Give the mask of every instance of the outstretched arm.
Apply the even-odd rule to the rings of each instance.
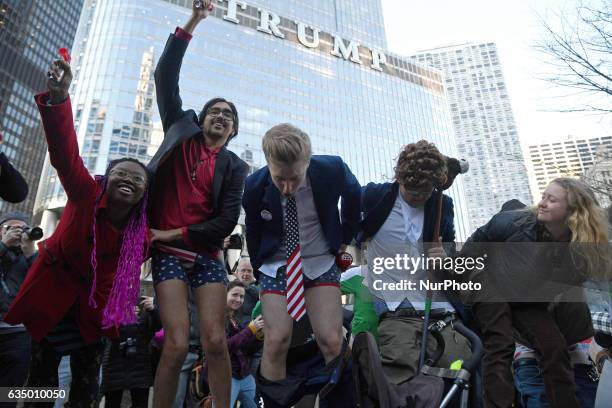
[[[179,85],[180,70],[185,52],[192,35],[199,22],[206,18],[208,14],[208,9],[212,4],[211,0],[201,0],[202,7],[197,7],[194,3],[191,17],[182,28],[177,28],[175,34],[170,35],[156,68],[154,76],[157,96],[157,101],[164,132],[168,130],[170,126],[182,117],[184,113],[182,106],[182,100],[180,96]]]
[[[35,99],[40,112],[47,141],[50,161],[52,165],[57,171],[60,180],[70,200],[76,201],[83,197],[89,197],[96,184],[88,171],[79,155],[79,151],[68,91],[72,77],[70,65],[62,60],[57,60],[52,63],[47,83],[49,92],[36,95]]]

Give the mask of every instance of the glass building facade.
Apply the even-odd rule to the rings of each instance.
[[[392,181],[395,159],[403,145],[422,139],[433,141],[445,154],[456,156],[456,149],[442,76],[439,71],[409,62],[385,51],[385,35],[380,1],[229,1],[215,1],[215,12],[197,27],[182,66],[180,86],[184,108],[200,109],[211,97],[221,96],[235,102],[240,116],[240,133],[228,146],[255,170],[266,164],[260,145],[263,134],[276,123],[289,122],[301,128],[311,136],[314,154],[333,154],[342,156],[362,183]],[[127,155],[148,161],[161,141],[161,126],[155,102],[152,74],[169,34],[189,19],[191,0],[106,0],[87,2],[82,14],[74,48],[75,82],[71,93],[78,137],[85,163],[92,172],[103,173],[109,160]],[[37,211],[55,219],[65,202],[64,193],[50,168],[43,173],[45,188],[39,191]],[[455,200],[456,226],[460,238],[470,234],[460,178],[449,192]]]
[[[413,57],[413,60],[444,71],[449,105],[459,153],[470,162],[470,171],[465,175],[466,190],[469,218],[472,227],[476,228],[488,222],[493,215],[500,211],[501,206],[508,200],[517,199],[530,206],[533,202],[525,162],[498,52],[495,43],[481,43],[456,45],[423,51]]]
[[[4,136],[4,142],[1,148],[14,165],[22,174],[27,181],[30,189],[29,197],[21,204],[9,204],[0,200],[0,213],[18,209],[26,213],[32,212],[46,151],[46,147],[37,109],[32,96],[46,87],[46,73],[52,58],[57,55],[58,48],[71,46],[84,0],[58,1],[13,0],[0,0],[0,129]]]

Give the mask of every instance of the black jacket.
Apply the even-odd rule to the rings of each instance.
[[[494,216],[487,224],[478,228],[470,237],[466,243],[475,242],[537,242],[537,232],[538,224],[535,214],[527,210],[521,209],[516,210],[502,211]]]
[[[461,250],[460,256],[474,258],[486,255],[485,269],[475,270],[468,276],[481,282],[485,291],[477,294],[473,301],[485,301],[550,302],[557,295],[563,291],[563,286],[552,286],[556,282],[569,286],[580,286],[585,279],[581,273],[582,268],[580,258],[571,255],[569,243],[555,242],[542,224],[538,222],[535,213],[527,209],[500,211],[489,222],[475,231]]]
[[[148,388],[153,385],[153,376],[154,370],[150,347],[150,342],[156,331],[161,330],[161,322],[158,311],[156,308],[150,312],[142,312],[137,323],[120,327],[120,338],[107,343],[104,352],[102,363],[102,378],[101,389],[103,393],[111,391],[135,388]]]
[[[394,205],[399,193],[399,183],[396,182],[392,183],[370,183],[362,188],[362,201],[363,219],[361,225],[361,231],[358,237],[358,242],[362,242],[375,235],[382,226],[388,217]],[[454,252],[455,242],[454,215],[454,208],[452,199],[446,195],[442,195],[442,215],[440,227],[440,233],[445,249],[450,256]],[[424,212],[423,235],[423,242],[434,242],[438,241],[433,236],[433,230],[437,211],[435,194],[425,203]]]
[[[31,257],[26,258],[21,251],[14,251],[8,248],[0,241],[0,321],[2,321],[4,316],[19,290],[19,289],[25,278],[29,268],[37,257],[38,253],[34,253]]]
[[[25,200],[28,193],[28,185],[22,176],[11,164],[6,156],[0,152],[0,198],[12,203],[17,203]]]
[[[392,210],[399,193],[399,183],[370,183],[362,189],[362,201],[363,219],[357,241],[360,243],[375,235],[385,222]],[[454,207],[452,199],[446,195],[442,195],[442,213],[440,227],[440,233],[445,251],[451,256],[455,253]],[[425,204],[422,237],[424,243],[436,242],[433,236],[437,209],[437,200],[435,194]],[[465,309],[456,294],[451,291],[444,291],[445,295],[463,321],[468,325],[472,318]]]
[[[483,271],[471,275],[469,279],[482,282],[483,288],[494,286],[499,294],[494,296],[497,302],[499,296],[534,300],[532,301],[511,302],[512,307],[547,307],[554,313],[558,326],[570,344],[580,341],[593,335],[592,322],[587,304],[572,294],[571,290],[576,287],[580,293],[584,275],[580,273],[580,259],[571,257],[566,243],[533,244],[543,242],[543,225],[538,222],[535,213],[525,209],[503,211],[497,214],[485,225],[477,229],[467,241],[461,251],[460,256],[475,257],[487,252],[489,256],[487,265]],[[490,296],[482,293],[469,293],[468,303],[477,303],[481,301],[489,301]],[[569,299],[568,301],[562,300],[554,306],[548,302],[556,296],[560,299]],[[555,250],[558,254],[558,261],[549,254]],[[558,293],[557,288],[569,289],[567,293]],[[541,282],[535,284],[529,282]]]
[[[183,111],[179,90],[179,75],[182,62],[188,43],[171,33],[155,71],[155,80],[158,106],[165,134],[164,139],[158,150],[148,165],[149,170],[155,173],[172,151],[186,140],[193,137],[202,137],[202,130],[199,125],[195,111],[191,110]],[[237,223],[240,212],[242,192],[244,188],[244,181],[248,172],[248,165],[225,147],[222,147],[216,159],[213,181],[213,195],[212,199],[213,211],[211,218],[205,222],[188,226],[189,239],[197,243],[213,245],[221,248],[223,239],[231,233]]]

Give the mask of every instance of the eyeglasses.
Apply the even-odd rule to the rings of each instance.
[[[224,109],[212,108],[207,111],[207,115],[209,115],[212,117],[217,117],[221,115],[223,119],[229,121],[233,121],[234,119],[234,115],[232,111],[230,110]]]
[[[139,174],[130,173],[122,170],[116,169],[118,170],[111,170],[108,175],[112,175],[118,177],[122,179],[129,179],[135,184],[142,186],[146,185],[146,178]]]

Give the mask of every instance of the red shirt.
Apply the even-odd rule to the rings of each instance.
[[[198,245],[190,241],[187,229],[189,225],[205,222],[212,215],[212,187],[216,158],[221,148],[212,150],[207,148],[200,137],[195,137],[189,139],[175,149],[160,167],[157,173],[150,217],[152,228],[163,230],[181,228],[183,239],[187,248],[195,252],[208,254],[216,258],[217,250],[204,245]],[[177,26],[175,36],[187,42],[191,41],[192,35]]]
[[[156,176],[150,216],[152,228],[163,230],[181,228],[184,241],[188,249],[198,253],[203,253],[216,256],[209,246],[192,243],[188,236],[187,226],[204,222],[211,218],[213,210],[212,195],[215,164],[220,148],[210,149],[205,146],[203,137],[198,135],[187,140],[175,148],[169,156],[161,165]]]
[[[180,27],[176,27],[175,32],[175,36],[178,38],[182,39],[187,42],[189,42],[191,39],[192,37],[193,36],[181,28]]]

